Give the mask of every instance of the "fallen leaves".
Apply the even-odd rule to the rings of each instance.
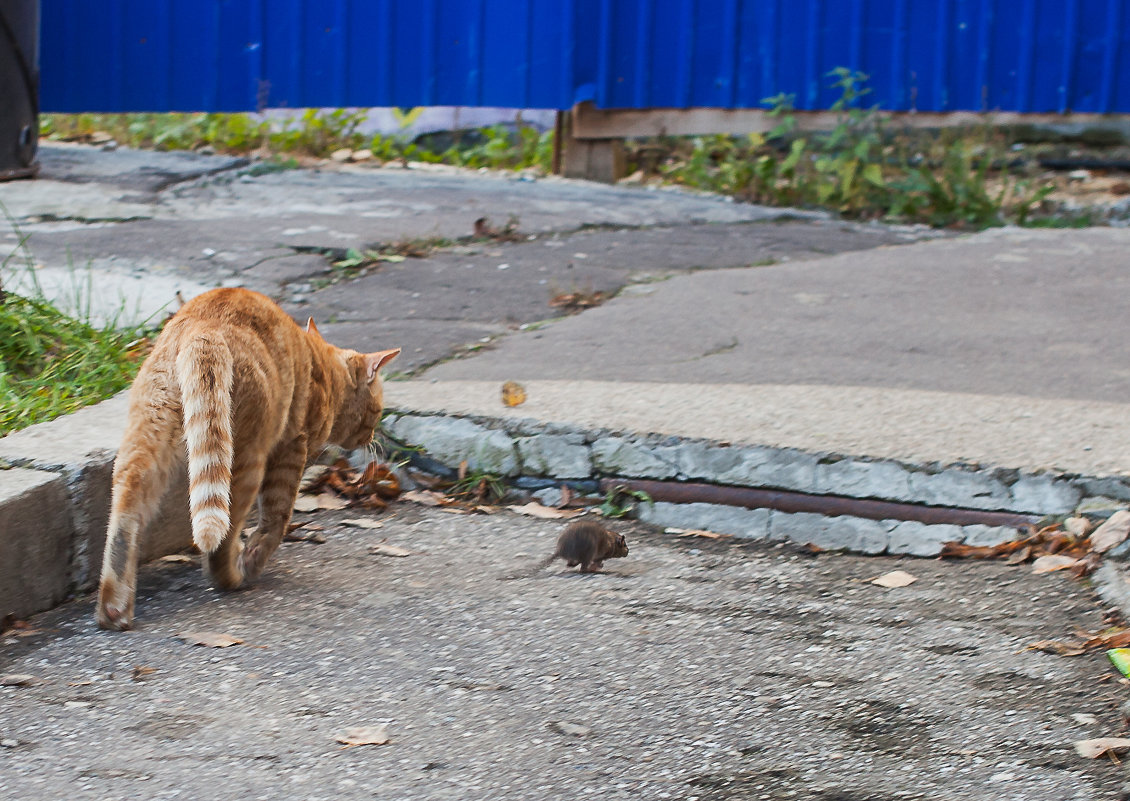
[[[344,509],[348,505],[347,501],[331,493],[326,492],[316,496],[304,495],[297,498],[293,507],[295,511],[306,512],[310,512],[322,510],[337,510]]]
[[[526,401],[527,397],[527,393],[524,387],[520,383],[513,381],[507,381],[502,385],[501,396],[503,404],[508,407],[514,407],[520,405]]]
[[[548,724],[551,729],[567,736],[580,737],[584,737],[591,733],[591,729],[585,726],[563,721],[552,721]]]
[[[158,669],[150,666],[135,666],[132,671],[132,680],[136,682],[140,682],[144,681],[146,677],[158,672]]]
[[[1114,647],[1107,650],[1107,657],[1117,670],[1125,676],[1130,676],[1130,648],[1124,647]]]
[[[1008,565],[1020,565],[1032,560],[1034,573],[1047,573],[1068,570],[1077,578],[1089,575],[1099,566],[1103,554],[1125,540],[1130,533],[1130,512],[1118,511],[1089,535],[1092,522],[1086,518],[1075,517],[1038,529],[1028,526],[1028,536],[991,546],[972,546],[957,542],[944,542],[940,556],[945,557],[976,558],[984,559],[1003,558]]]
[[[1095,759],[1105,755],[1113,755],[1125,753],[1130,749],[1130,738],[1114,737],[1101,737],[1077,741],[1073,744],[1077,754],[1084,758]]]
[[[26,687],[39,682],[36,676],[29,674],[8,674],[4,675],[0,675],[0,686],[11,687]]]
[[[350,727],[335,735],[335,740],[347,747],[353,747],[367,745],[383,745],[392,742],[387,730],[387,725],[380,724],[373,726]]]
[[[886,588],[898,588],[907,586],[918,580],[917,577],[905,571],[899,570],[895,570],[882,575],[870,581],[869,583]]]
[[[401,495],[401,499],[417,503],[421,505],[433,507],[444,506],[453,502],[442,493],[431,490],[413,490],[405,492]]]
[[[363,508],[375,510],[382,510],[402,493],[399,480],[389,465],[372,461],[359,473],[346,459],[340,459],[325,470],[308,470],[303,481],[303,491],[309,494],[298,496],[294,508],[298,511],[337,510],[347,508]]]
[[[563,509],[548,507],[536,502],[532,501],[522,506],[508,506],[510,510],[516,513],[541,519],[568,519],[584,514],[584,510],[578,509]]]
[[[1078,632],[1076,636],[1081,636],[1085,639],[1072,642],[1067,642],[1056,640],[1042,640],[1031,644],[1023,650],[1035,650],[1065,656],[1077,656],[1096,649],[1115,649],[1111,653],[1123,648],[1130,647],[1130,629],[1120,628],[1112,628],[1096,634],[1085,632]],[[1118,662],[1113,655],[1111,659],[1118,667]]]
[[[371,530],[382,528],[384,524],[380,521],[369,518],[350,518],[339,521],[340,525]]]
[[[601,305],[607,298],[606,292],[589,290],[557,294],[550,300],[549,305],[554,308],[558,308],[568,312],[575,312]]]
[[[1086,650],[1081,644],[1075,643],[1066,643],[1061,641],[1051,640],[1041,640],[1027,646],[1024,650],[1032,650],[1045,652],[1063,656],[1075,656],[1084,654]]]
[[[180,639],[191,645],[218,648],[224,648],[245,643],[241,639],[222,633],[201,631],[203,632],[187,632],[176,635],[178,639]]]
[[[664,533],[671,534],[681,538],[695,537],[715,540],[732,538],[735,535],[727,534],[723,534],[707,530],[695,529],[665,528]]]
[[[1092,552],[1103,553],[1123,542],[1130,533],[1130,511],[1121,510],[1116,512],[1096,529],[1090,537]]]
[[[405,557],[413,555],[413,551],[397,546],[382,542],[369,546],[369,553],[379,555],[393,557]]]
[[[290,524],[283,538],[284,542],[303,542],[317,544],[324,544],[326,539],[321,532],[325,530],[322,526],[304,521]]]
[[[1032,564],[1032,573],[1039,574],[1053,572],[1073,567],[1079,560],[1071,556],[1056,554],[1045,554],[1035,559]]]
[[[511,216],[505,226],[498,228],[494,226],[489,218],[481,217],[476,219],[473,224],[473,238],[478,239],[488,239],[501,242],[516,242],[521,240],[522,236],[518,230],[519,222],[517,216]]]

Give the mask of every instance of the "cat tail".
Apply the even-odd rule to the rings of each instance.
[[[190,340],[178,353],[175,365],[177,378],[180,386],[184,421],[184,435],[188,456],[189,503],[194,544],[204,553],[211,553],[217,549],[227,534],[230,526],[230,498],[233,456],[232,409],[233,358],[226,344],[202,336]]]

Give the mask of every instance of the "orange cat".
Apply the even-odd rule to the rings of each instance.
[[[351,450],[369,443],[382,413],[382,389],[377,370],[400,353],[399,349],[363,354],[334,347],[321,338],[311,318],[304,331],[268,297],[245,289],[216,289],[191,300],[167,323],[131,388],[128,424],[113,469],[113,495],[95,619],[102,628],[122,630],[132,626],[139,536],[156,511],[176,460],[187,455],[193,541],[206,556],[206,570],[219,588],[232,589],[257,578],[287,529],[303,468],[330,442]],[[239,538],[246,517],[257,498],[259,524],[244,546]]]

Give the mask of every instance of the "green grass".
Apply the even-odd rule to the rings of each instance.
[[[18,239],[17,247],[0,261],[0,281],[13,278],[17,269],[30,271],[32,289],[26,296],[5,290],[0,282],[0,437],[35,423],[47,421],[110,397],[129,386],[148,350],[150,331],[141,326],[117,329],[112,326],[98,327],[68,316],[43,297],[34,276],[34,267],[26,238],[0,205]]]
[[[0,436],[39,422],[47,421],[105,399],[129,386],[147,350],[148,340],[136,330],[101,330],[81,321],[70,319],[47,301],[6,293],[0,301]]]

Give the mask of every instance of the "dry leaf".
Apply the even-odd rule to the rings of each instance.
[[[1085,758],[1094,759],[1107,754],[1115,754],[1124,753],[1130,749],[1130,738],[1112,737],[1097,738],[1075,741],[1074,747],[1078,755]]]
[[[1115,513],[1095,530],[1090,539],[1092,552],[1103,553],[1124,541],[1130,533],[1130,511],[1120,510]]]
[[[306,532],[296,534],[294,533],[288,533],[283,536],[283,542],[301,542],[317,544],[325,544],[326,538],[316,530],[311,530]]]
[[[517,382],[511,381],[507,381],[502,386],[502,401],[505,406],[512,407],[520,405],[526,401],[527,395],[525,388]]]
[[[159,671],[157,669],[150,666],[134,666],[132,673],[132,679],[135,681],[143,681],[146,676],[151,675]]]
[[[1065,656],[1073,656],[1082,655],[1086,650],[1082,645],[1052,640],[1041,640],[1027,646],[1024,650],[1033,650]]]
[[[383,522],[369,518],[352,518],[339,521],[340,525],[355,527],[365,529],[377,529],[383,527]]]
[[[406,557],[412,555],[414,552],[401,547],[384,543],[379,543],[369,546],[369,552],[373,554],[394,557]]]
[[[191,555],[185,554],[172,554],[161,557],[158,561],[166,563],[196,563],[196,558]]]
[[[329,473],[332,468],[328,465],[312,465],[304,471],[300,484],[300,492],[310,492],[321,487],[325,482]]]
[[[904,587],[917,581],[918,578],[902,570],[895,570],[878,577],[869,582],[882,587],[891,588],[895,588]]]
[[[1038,557],[1033,563],[1031,571],[1035,574],[1039,574],[1052,572],[1069,568],[1075,565],[1078,560],[1073,557],[1059,554],[1049,554]]]
[[[317,502],[317,508],[321,510],[338,510],[343,509],[349,504],[346,500],[337,495],[328,492],[317,495],[314,500]]]
[[[1091,521],[1085,517],[1071,517],[1064,520],[1063,525],[1064,530],[1077,537],[1084,537],[1091,531],[1092,525]]]
[[[296,498],[293,508],[296,512],[311,512],[319,510],[317,500],[314,496],[305,495],[301,495]]]
[[[557,509],[545,506],[539,503],[532,501],[522,506],[508,506],[510,510],[517,513],[542,519],[567,519],[583,514],[583,510],[573,510]]]
[[[717,539],[732,538],[734,535],[726,534],[722,534],[706,530],[671,528],[667,528],[664,533],[672,534],[678,537],[697,537],[711,539]]]
[[[1095,647],[1099,647],[1107,649],[1130,647],[1130,630],[1123,629],[1111,631],[1091,637],[1083,643],[1083,647],[1090,648]]]
[[[1006,564],[1011,565],[1018,565],[1028,560],[1031,555],[1031,546],[1025,546],[1011,553],[1006,560]]]
[[[29,674],[7,674],[0,677],[0,686],[21,687],[30,686],[38,681],[37,677]]]
[[[445,506],[451,501],[440,493],[429,490],[414,490],[403,493],[400,497],[405,500],[411,501],[426,506]]]
[[[381,724],[374,726],[354,727],[348,728],[335,736],[336,741],[350,747],[365,745],[383,745],[391,741],[387,731],[387,725]]]
[[[549,726],[562,734],[569,736],[581,737],[585,737],[591,732],[590,728],[582,725],[561,721],[551,721]]]
[[[224,648],[239,644],[243,644],[244,641],[227,634],[211,632],[186,632],[177,635],[178,638],[192,645],[203,646],[217,648]]]

